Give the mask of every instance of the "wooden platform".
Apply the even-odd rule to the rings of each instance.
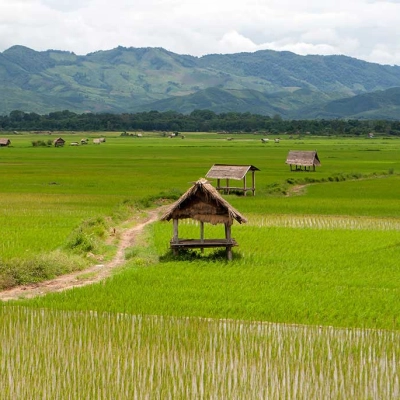
[[[252,192],[254,196],[255,189],[247,187],[247,188],[242,187],[226,186],[217,185],[215,189],[226,194],[230,194],[230,192],[234,192],[236,191],[243,192],[245,196],[247,192]]]
[[[230,248],[238,245],[234,239],[202,239],[204,240],[198,239],[180,239],[176,241],[171,240],[170,245],[172,249],[187,248],[214,248],[221,247]]]

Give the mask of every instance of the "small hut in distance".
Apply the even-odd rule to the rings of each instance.
[[[316,166],[320,166],[321,164],[318,156],[317,151],[297,151],[291,150],[289,152],[285,163],[290,165],[290,170],[293,171],[293,165],[295,171],[299,171],[303,170],[306,171],[310,171],[312,166],[314,172]]]
[[[11,141],[7,138],[0,138],[0,147],[6,147],[10,145],[11,143]]]
[[[203,251],[204,248],[215,248],[222,247],[226,248],[228,261],[232,259],[232,247],[237,246],[237,242],[231,237],[231,227],[235,219],[239,223],[247,222],[246,218],[230,205],[206,179],[201,178],[190,188],[174,203],[169,208],[165,214],[161,217],[161,221],[166,221],[173,220],[173,237],[170,242],[170,246],[176,255],[179,249],[192,248],[199,248]],[[180,219],[186,219],[190,218],[200,222],[200,239],[180,239],[178,233],[178,224]],[[225,238],[215,239],[204,239],[204,222],[214,224],[224,224],[225,228]]]
[[[65,140],[62,138],[60,137],[54,140],[53,141],[53,145],[56,147],[63,147],[65,143]]]
[[[236,165],[218,164],[214,164],[211,168],[206,175],[206,178],[217,179],[217,184],[216,189],[219,191],[223,191],[228,194],[229,194],[231,190],[242,191],[246,197],[247,191],[251,191],[254,197],[255,193],[255,171],[259,171],[259,169],[252,165]],[[230,186],[230,180],[243,180],[243,187]],[[246,178],[249,171],[251,171],[252,175],[252,183],[251,187],[247,187],[247,182]],[[226,179],[226,186],[221,185],[221,179]]]

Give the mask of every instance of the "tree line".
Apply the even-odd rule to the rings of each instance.
[[[388,120],[344,120],[340,119],[286,120],[277,115],[271,117],[257,114],[232,112],[218,114],[209,110],[196,110],[187,115],[172,111],[163,112],[153,111],[148,112],[115,114],[111,113],[75,113],[68,110],[52,112],[42,115],[30,112],[29,113],[14,109],[9,115],[0,116],[0,129],[4,131],[16,131],[20,130],[37,131],[52,131],[56,130],[71,131],[161,131],[204,132],[224,132],[233,133],[237,132],[278,134],[285,133],[290,134],[333,135],[365,135],[372,132],[382,134],[400,136],[400,121]]]

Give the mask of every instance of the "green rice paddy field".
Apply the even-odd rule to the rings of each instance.
[[[233,224],[232,234],[238,243],[230,263],[217,251],[194,252],[175,258],[169,252],[172,224],[158,221],[147,228],[137,246],[127,251],[126,265],[105,282],[42,297],[0,303],[0,384],[6,399],[83,399],[183,398],[293,399],[326,398],[394,399],[400,397],[400,138],[342,138],[338,137],[290,139],[283,134],[279,143],[262,143],[258,135],[238,135],[229,142],[224,135],[194,133],[171,139],[147,132],[140,138],[108,133],[102,145],[51,147],[32,147],[32,140],[49,138],[28,134],[11,136],[12,147],[0,148],[1,185],[0,190],[0,272],[53,253],[54,274],[64,271],[57,267],[57,256],[61,252],[83,268],[85,253],[67,250],[72,236],[86,225],[106,228],[90,221],[112,221],[117,224],[167,198],[182,194],[215,163],[251,164],[261,169],[256,174],[256,196],[225,195],[226,199],[248,219],[248,224]],[[288,150],[317,150],[322,164],[315,172],[291,172],[285,162]],[[199,226],[191,220],[180,225],[181,237],[199,237]],[[223,227],[205,225],[205,237],[223,237]],[[111,258],[115,247],[103,244],[92,250]],[[61,134],[67,143],[97,134]],[[91,240],[94,230],[84,240]]]

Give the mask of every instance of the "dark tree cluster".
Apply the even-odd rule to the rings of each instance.
[[[233,133],[238,132],[301,135],[307,134],[328,136],[333,135],[365,135],[371,132],[389,135],[400,136],[400,121],[376,120],[327,120],[323,119],[309,120],[284,120],[278,114],[272,117],[248,113],[231,112],[218,114],[209,110],[196,110],[187,115],[172,111],[164,112],[152,111],[128,114],[96,113],[86,113],[78,114],[67,110],[54,112],[44,115],[14,110],[8,115],[0,116],[0,130],[52,131],[56,130],[71,131],[170,131],[193,132],[222,132]]]

